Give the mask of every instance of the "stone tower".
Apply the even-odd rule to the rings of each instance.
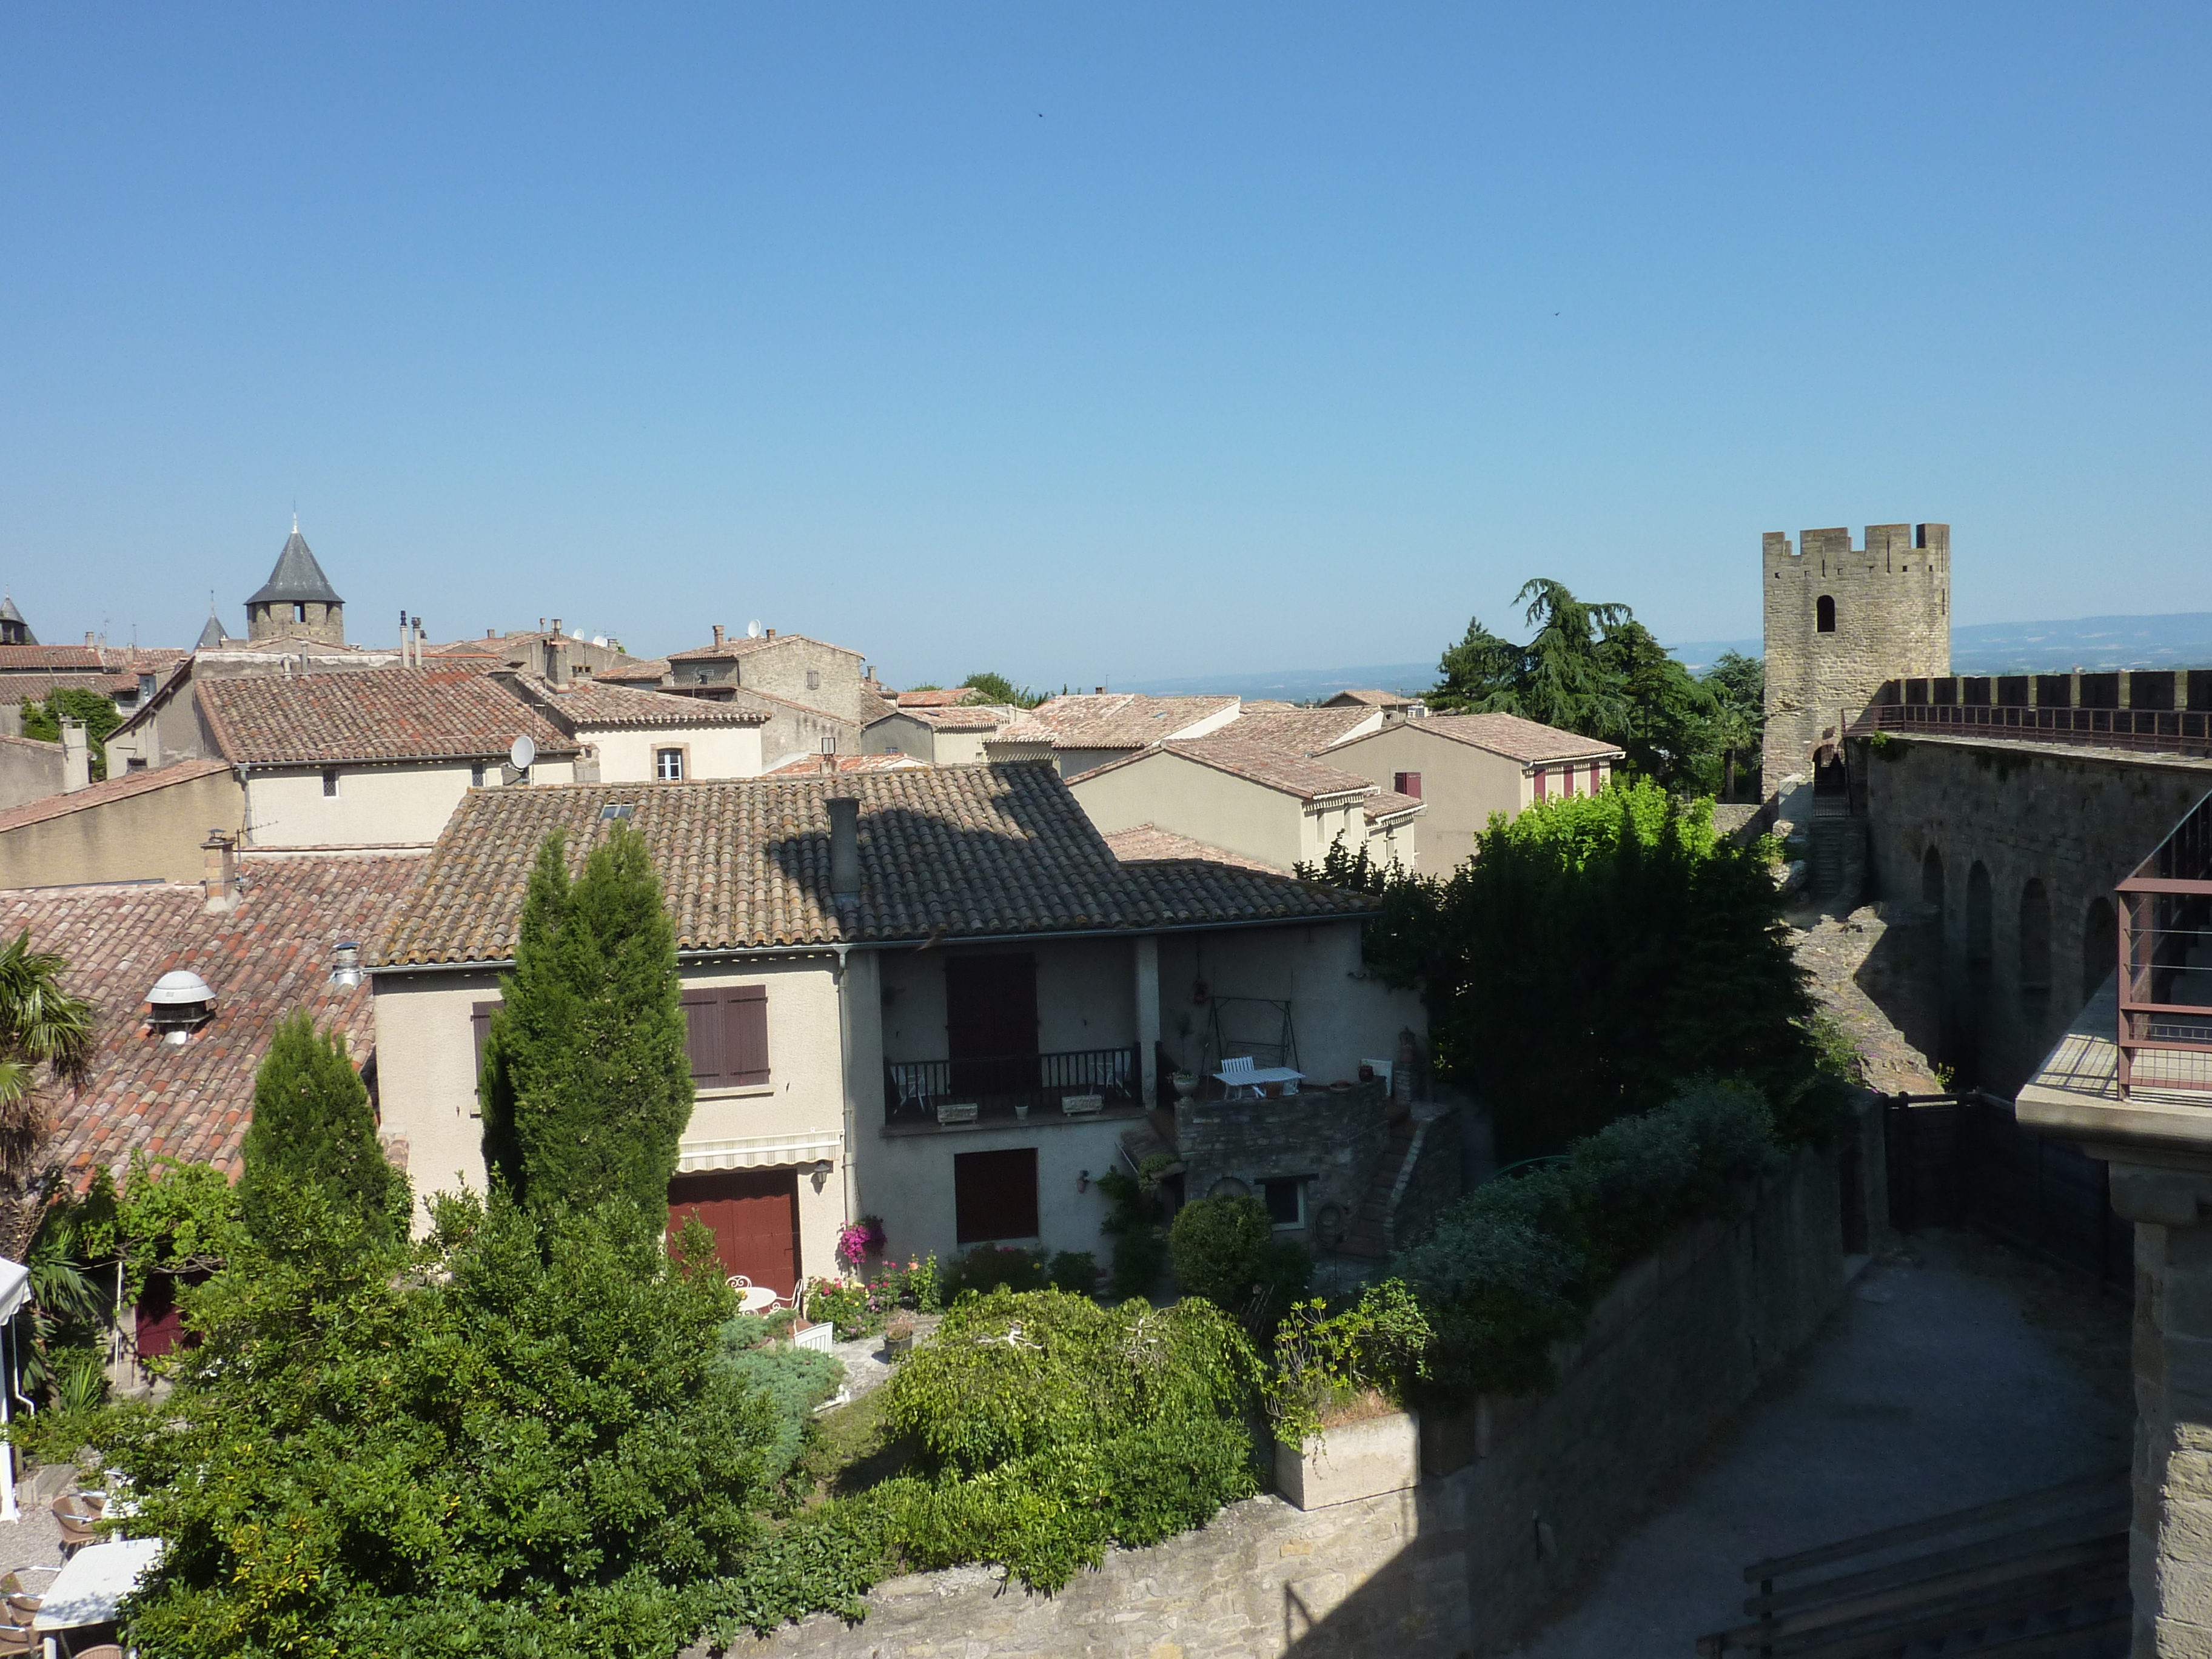
[[[34,645],[38,643],[26,620],[13,603],[11,595],[0,599],[0,645]]]
[[[1948,524],[1869,526],[1863,550],[1854,550],[1848,527],[1803,531],[1794,552],[1786,532],[1766,532],[1763,538],[1765,702],[1762,789],[1771,799],[1788,776],[1811,777],[1816,763],[1839,757],[1841,730],[1869,703],[1885,679],[1948,675],[1950,559]]]
[[[343,604],[300,532],[295,514],[293,529],[266,583],[246,600],[249,641],[289,636],[343,645]]]

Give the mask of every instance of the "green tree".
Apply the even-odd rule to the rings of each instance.
[[[1626,702],[1627,715],[1624,729],[1614,736],[1626,751],[1628,769],[1679,794],[1709,792],[1715,706],[1711,694],[1641,625],[1626,614],[1607,629],[1597,653],[1616,679]]]
[[[337,1029],[319,1033],[303,1009],[280,1021],[256,1077],[252,1116],[243,1141],[240,1200],[248,1224],[259,1229],[271,1220],[265,1198],[273,1182],[320,1184],[373,1235],[383,1237],[406,1225],[409,1196],[406,1178],[383,1156],[366,1087],[348,1056]]]
[[[42,1083],[79,1087],[89,1078],[97,1043],[94,1008],[88,1000],[68,992],[61,982],[67,963],[58,954],[33,950],[27,927],[0,951],[0,1250],[20,1258],[37,1221],[38,1164],[50,1130]]]
[[[971,694],[965,701],[972,703],[1008,705],[1024,708],[1032,708],[1045,700],[1044,695],[1027,688],[1018,687],[1005,676],[992,671],[969,675],[963,683]]]
[[[42,704],[25,697],[21,704],[22,736],[55,743],[60,740],[60,721],[64,718],[81,721],[86,726],[91,760],[91,777],[96,781],[107,776],[104,743],[123,720],[113,700],[91,690],[65,687],[52,691]]]
[[[642,837],[617,822],[587,856],[580,877],[570,881],[564,836],[550,834],[540,849],[524,903],[513,972],[502,978],[503,1004],[491,1019],[480,1085],[487,1161],[517,1197],[533,1206],[589,1205],[621,1194],[647,1212],[665,1209],[667,1188],[693,1098],[672,928],[663,908],[659,884]]]
[[[1756,761],[1764,738],[1764,667],[1762,660],[1729,651],[1722,654],[1702,678],[1717,705],[1711,732],[1723,756],[1723,799],[1733,797],[1738,756],[1749,754],[1753,759],[1753,774],[1758,773]]]
[[[158,1408],[120,1406],[92,1429],[93,1441],[134,1491],[135,1530],[165,1540],[164,1553],[126,1609],[127,1638],[143,1651],[186,1659],[238,1655],[563,1653],[660,1657],[692,1638],[756,1531],[751,1512],[772,1429],[768,1402],[714,1356],[732,1301],[717,1273],[685,1273],[662,1245],[656,1216],[622,1202],[543,1218],[505,1199],[439,1198],[431,1237],[417,1245],[381,1237],[322,1185],[276,1182],[264,1200],[285,1224],[243,1238],[225,1270],[185,1297],[186,1326],[203,1340],[163,1363],[176,1386]]]
[[[1632,620],[1628,606],[1616,604],[1585,604],[1553,579],[1539,577],[1526,582],[1516,598],[1534,632],[1527,646],[1514,647],[1472,620],[1462,644],[1447,652],[1439,665],[1444,680],[1426,697],[1431,707],[1472,712],[1506,713],[1583,735],[1618,741],[1628,733],[1632,710],[1617,667],[1601,647],[1601,633]]]

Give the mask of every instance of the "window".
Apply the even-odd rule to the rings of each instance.
[[[1547,799],[1547,775],[1545,769],[1539,768],[1534,772],[1534,799],[1540,804]]]
[[[339,773],[336,768],[323,769],[321,775],[322,793],[325,797],[337,797],[339,793]]]
[[[307,620],[305,603],[295,603],[292,607],[293,615],[292,619],[295,623],[304,623]]]
[[[141,757],[132,757],[126,760],[126,772],[141,772],[148,769],[148,762]]]
[[[687,1025],[687,1048],[694,1085],[702,1088],[731,1088],[764,1085],[770,1082],[766,1014],[765,986],[688,989],[680,999]]]
[[[1601,763],[1597,762],[1592,762],[1589,766],[1589,793],[1593,795],[1601,793],[1603,786]]]
[[[480,788],[484,787],[486,780],[486,767],[482,762],[471,764],[470,782],[471,787]]]
[[[503,1005],[499,1000],[471,1003],[471,1014],[475,1074],[479,1084],[482,1079],[484,1048],[488,1038],[492,1015]],[[481,1116],[480,1102],[472,1099],[469,1108],[470,1115]]]
[[[805,674],[806,687],[810,690],[819,690],[821,682],[819,670],[809,669]]]
[[[1421,773],[1417,772],[1401,772],[1394,774],[1394,792],[1415,799],[1420,799],[1422,792]]]
[[[1822,633],[1832,633],[1836,631],[1836,608],[1833,597],[1821,594],[1816,602],[1816,631]]]
[[[1272,1224],[1279,1228],[1301,1227],[1304,1222],[1303,1199],[1305,1177],[1300,1176],[1263,1179],[1261,1182],[1263,1200]]]
[[[957,1241],[962,1247],[975,1243],[1030,1239],[1038,1237],[1036,1152],[1034,1146],[955,1155],[954,1166]]]
[[[681,748],[661,748],[655,750],[656,778],[661,781],[682,781],[684,775],[684,750]]]

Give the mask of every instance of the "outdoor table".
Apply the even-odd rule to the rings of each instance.
[[[1212,1074],[1229,1091],[1249,1086],[1256,1091],[1261,1085],[1303,1081],[1305,1074],[1299,1071],[1286,1067],[1261,1067],[1237,1073],[1218,1072]]]
[[[745,1314],[762,1314],[773,1308],[778,1299],[778,1293],[768,1286],[754,1285],[743,1289],[740,1293],[740,1311]]]
[[[128,1539],[86,1545],[67,1561],[46,1590],[33,1620],[33,1630],[44,1636],[45,1659],[57,1659],[58,1643],[52,1632],[113,1622],[121,1600],[136,1586],[143,1572],[158,1557],[162,1545],[159,1539]]]

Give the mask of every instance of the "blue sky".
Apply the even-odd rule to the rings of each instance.
[[[1665,639],[1755,635],[1761,531],[1929,518],[1951,521],[1960,622],[2212,609],[2206,518],[2208,11],[2188,6],[759,6],[639,8],[9,6],[0,19],[0,574],[42,635],[189,642],[214,587],[234,629],[298,509],[362,641],[387,641],[404,604],[440,638],[562,618],[656,653],[752,619],[860,647],[901,684],[992,665],[1037,684],[1427,658],[1477,614],[1503,629],[1530,574],[1631,605]]]

